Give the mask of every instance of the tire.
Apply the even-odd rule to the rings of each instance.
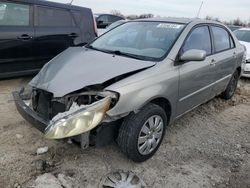
[[[118,135],[117,142],[122,151],[127,157],[135,162],[143,162],[147,160],[153,156],[158,149],[163,139],[165,133],[165,129],[168,122],[168,119],[164,110],[159,106],[155,104],[150,103],[144,107],[137,113],[132,113],[124,119],[123,123],[120,128]],[[140,142],[145,140],[145,142],[139,143]],[[147,131],[148,135],[145,134]]]
[[[234,74],[233,74],[231,79],[225,91],[221,94],[221,98],[226,99],[224,100],[228,100],[231,99],[234,95],[237,88],[237,86],[239,78],[239,72],[237,71],[236,70]]]

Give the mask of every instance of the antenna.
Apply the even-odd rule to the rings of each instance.
[[[199,18],[200,13],[203,5],[203,1],[202,1],[197,14],[197,18]]]
[[[72,5],[72,4],[74,0],[71,0],[69,4]]]

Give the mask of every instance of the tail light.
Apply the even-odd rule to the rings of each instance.
[[[98,36],[97,26],[96,21],[94,15],[92,15],[93,17],[93,27],[96,37]]]

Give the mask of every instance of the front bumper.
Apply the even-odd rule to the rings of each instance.
[[[24,101],[25,97],[22,97],[22,92],[13,92],[14,99],[17,109],[22,116],[30,123],[36,127],[36,128],[44,133],[46,138],[51,139],[60,139],[70,137],[72,137],[88,132],[96,127],[101,123],[104,118],[107,111],[111,103],[111,97],[109,96],[106,97],[89,105],[84,105],[80,106],[76,103],[72,104],[69,110],[62,113],[59,113],[50,120],[44,118],[40,115],[31,109]]]
[[[16,107],[18,111],[22,116],[22,117],[36,128],[42,132],[44,133],[45,132],[45,128],[49,125],[49,120],[45,119],[41,117],[34,111],[28,106],[25,103],[21,97],[18,91],[12,93],[15,103]]]

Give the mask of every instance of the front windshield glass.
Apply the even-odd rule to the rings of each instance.
[[[250,30],[238,30],[234,31],[234,33],[236,36],[238,40],[246,42],[250,42]]]
[[[179,35],[183,29],[185,25],[181,24],[161,22],[150,22],[146,21],[144,22],[140,21],[138,22],[129,22],[122,25],[108,32],[97,39],[88,46],[91,48],[109,53],[115,53],[118,55],[126,55],[131,57],[135,57],[139,59],[148,60],[158,60],[165,56],[165,54],[169,51]]]

